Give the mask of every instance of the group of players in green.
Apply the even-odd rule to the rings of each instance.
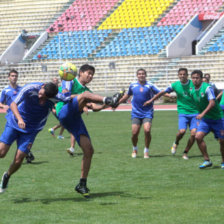
[[[168,94],[173,91],[176,92],[179,121],[179,130],[171,150],[172,154],[175,154],[179,142],[184,135],[189,124],[191,134],[183,154],[183,159],[188,159],[188,153],[194,142],[196,140],[200,150],[204,158],[204,162],[199,167],[200,169],[212,166],[207,150],[204,138],[210,131],[214,132],[215,138],[219,139],[221,155],[222,159],[221,168],[224,169],[224,130],[223,111],[216,98],[213,90],[210,84],[203,81],[203,73],[199,70],[194,70],[191,74],[191,81],[188,77],[188,70],[185,68],[180,68],[178,72],[179,81],[172,83],[170,87],[161,91],[154,85],[146,80],[147,73],[144,69],[137,70],[137,81],[131,84],[127,93],[121,92],[116,94],[112,97],[104,97],[91,93],[86,86],[92,79],[96,69],[92,66],[87,64],[80,67],[79,74],[71,83],[71,87],[69,91],[62,91],[58,94],[58,87],[52,83],[41,83],[29,84],[23,87],[10,105],[11,110],[7,116],[7,121],[5,129],[0,139],[0,158],[3,158],[7,153],[13,141],[17,140],[17,152],[13,161],[8,170],[3,174],[0,189],[0,193],[4,192],[8,186],[10,176],[19,169],[24,159],[30,151],[35,138],[39,131],[43,129],[48,115],[49,109],[53,109],[56,102],[56,115],[62,126],[68,130],[75,138],[83,152],[83,156],[81,166],[81,177],[79,183],[74,189],[85,197],[89,197],[89,190],[87,187],[87,179],[94,150],[87,130],[81,116],[83,109],[87,108],[95,111],[99,111],[109,106],[116,108],[119,104],[124,102],[132,95],[132,140],[133,148],[132,157],[136,158],[138,150],[137,144],[139,131],[142,125],[144,126],[145,138],[144,158],[149,158],[149,147],[151,140],[151,127],[153,116],[153,102],[164,94]],[[224,100],[222,96],[220,104],[224,105]],[[31,109],[32,105],[36,110]]]

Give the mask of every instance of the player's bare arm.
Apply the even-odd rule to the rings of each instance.
[[[25,125],[26,127],[25,123],[22,118],[18,110],[17,104],[14,102],[12,102],[10,106],[10,108],[18,121],[18,124],[19,128],[24,129],[25,129]]]
[[[159,98],[166,93],[165,92],[163,89],[162,91],[157,94],[152,98],[144,103],[143,106],[146,106],[150,104],[154,101]]]

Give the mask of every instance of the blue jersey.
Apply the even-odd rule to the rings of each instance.
[[[68,101],[71,99],[70,94],[66,94],[58,93],[56,97],[45,100],[47,101],[42,105],[40,105],[39,102],[38,93],[41,88],[44,84],[42,83],[32,83],[24,86],[13,101],[17,104],[18,110],[20,114],[26,125],[26,126],[25,130],[19,128],[18,126],[18,122],[12,111],[10,111],[7,115],[7,125],[15,129],[25,133],[30,133],[30,132],[42,130],[47,120],[47,118],[51,110],[56,102],[61,101]]]
[[[66,89],[70,92],[71,92],[72,86],[74,82],[73,80],[69,81],[62,80],[61,86],[63,91],[65,89]]]
[[[10,106],[11,103],[17,94],[21,89],[23,87],[17,86],[16,88],[12,88],[10,85],[6,87],[2,90],[0,98],[0,103]]]
[[[150,99],[156,94],[160,92],[160,88],[159,90],[156,86],[149,82],[146,82],[146,83],[142,85],[138,82],[135,82],[130,85],[127,95],[128,94],[129,96],[133,96],[131,103],[132,103],[132,118],[153,118],[153,104],[147,105],[148,106],[143,106],[144,102],[145,102]]]

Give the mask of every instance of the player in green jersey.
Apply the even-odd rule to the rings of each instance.
[[[196,103],[199,113],[197,116],[197,119],[201,120],[197,129],[196,137],[195,137],[199,148],[204,158],[204,162],[198,167],[201,169],[212,166],[212,163],[207,152],[207,147],[204,138],[210,131],[214,132],[215,137],[219,139],[220,146],[220,150],[222,158],[221,168],[224,169],[224,126],[222,122],[223,112],[215,97],[214,92],[212,88],[209,84],[202,81],[203,75],[202,70],[194,70],[191,74],[192,81],[194,85],[194,87],[191,91],[192,100]]]
[[[183,137],[186,132],[187,128],[187,126],[189,126],[190,132],[190,137],[183,153],[183,159],[189,159],[188,157],[188,153],[195,141],[195,137],[197,125],[197,122],[196,117],[198,113],[196,106],[192,100],[190,95],[190,91],[193,87],[193,85],[192,81],[188,79],[188,70],[185,68],[180,68],[178,71],[178,75],[179,81],[172,83],[171,86],[162,91],[156,95],[150,100],[145,102],[145,106],[146,105],[152,102],[160,97],[166,93],[170,93],[174,91],[176,93],[177,97],[178,122],[179,129],[177,135],[176,133],[176,138],[171,148],[171,153],[174,155],[176,152],[179,142]]]

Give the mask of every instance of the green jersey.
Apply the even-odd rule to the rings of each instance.
[[[177,96],[177,108],[178,114],[198,114],[198,111],[196,106],[191,97],[190,92],[194,86],[191,80],[187,80],[189,81],[185,84],[183,84],[179,81],[172,83],[171,86],[166,89],[165,92],[170,92],[175,91]]]
[[[79,82],[77,78],[76,77],[73,81],[71,92],[71,94],[80,94],[86,91],[90,91],[91,92],[88,87],[84,86]],[[58,114],[64,105],[66,103],[62,102],[58,102],[56,106],[56,112],[57,116]]]
[[[224,106],[224,92],[223,90],[222,96],[220,102],[220,106]]]
[[[223,117],[223,113],[221,108],[216,99],[215,98],[215,96],[211,86],[207,83],[203,82],[200,87],[199,89],[195,89],[195,87],[191,90],[192,99],[196,104],[198,109],[200,113],[204,111],[207,107],[209,103],[209,100],[215,100],[215,105],[210,111],[208,111],[204,117],[205,118],[215,120],[221,119]]]

